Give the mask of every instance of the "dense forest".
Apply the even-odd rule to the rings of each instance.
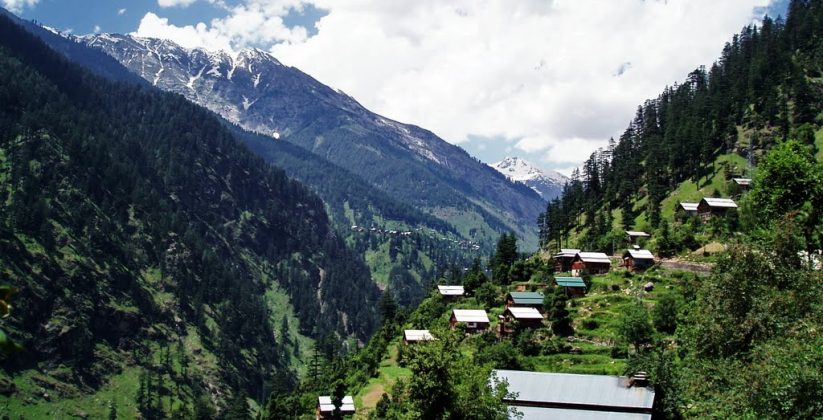
[[[610,243],[623,231],[612,226],[633,229],[641,220],[644,228],[655,230],[661,227],[661,201],[683,181],[704,177],[716,169],[713,164],[722,154],[737,154],[749,164],[726,167],[726,178],[749,175],[749,167],[758,164],[765,151],[781,140],[791,137],[805,144],[815,144],[815,133],[821,126],[819,111],[823,102],[823,5],[818,1],[792,1],[786,19],[765,17],[760,24],[747,26],[724,47],[719,60],[708,69],[701,67],[690,73],[684,82],[667,88],[655,99],[647,101],[638,108],[635,118],[617,141],[610,140],[608,147],[592,154],[574,174],[561,197],[549,203],[539,220],[542,246],[555,249],[567,243],[570,235],[594,249],[607,250]]]
[[[196,401],[224,403],[228,398],[248,393],[257,399],[274,376],[292,382],[298,334],[335,341],[348,337],[366,340],[377,326],[378,291],[361,256],[349,249],[330,224],[321,199],[245,149],[213,115],[179,97],[128,84],[105,81],[66,61],[4,16],[0,18],[0,175],[3,197],[0,224],[0,280],[19,289],[14,314],[2,326],[25,350],[2,359],[4,390],[46,382],[57,396],[70,396],[99,388],[112,375],[131,373],[140,366],[140,411],[149,416],[191,410]],[[294,312],[273,302],[284,295]]]

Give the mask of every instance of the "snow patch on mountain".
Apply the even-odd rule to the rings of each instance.
[[[513,181],[524,183],[535,191],[546,200],[550,200],[558,196],[562,192],[562,188],[569,179],[565,176],[555,171],[549,170],[543,170],[536,165],[518,157],[507,157],[500,161],[492,164],[490,166]]]

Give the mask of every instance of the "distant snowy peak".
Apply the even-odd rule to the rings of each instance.
[[[568,181],[568,178],[558,172],[550,170],[544,170],[522,158],[514,157],[506,157],[501,161],[490,165],[490,166],[510,179],[516,181],[523,183],[532,188],[546,200],[550,200],[558,196],[562,190],[563,185]]]

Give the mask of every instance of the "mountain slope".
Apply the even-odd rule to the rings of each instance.
[[[500,161],[489,165],[513,181],[520,182],[530,187],[541,196],[544,200],[549,201],[559,196],[562,192],[563,187],[569,179],[563,175],[555,171],[550,171],[541,169],[532,163],[517,157],[507,157]]]
[[[425,210],[455,225],[466,238],[476,235],[489,242],[497,238],[497,231],[514,229],[534,244],[533,222],[543,206],[538,195],[529,189],[513,183],[456,147],[445,142],[430,132],[417,127],[395,122],[368,111],[353,99],[322,84],[296,69],[284,66],[267,53],[257,50],[245,50],[234,55],[181,48],[170,41],[109,34],[101,34],[82,38],[88,45],[99,47],[155,86],[180,94],[246,129],[278,137],[298,145],[356,174],[395,198]]]
[[[361,258],[348,249],[329,224],[322,202],[313,193],[247,151],[213,115],[179,97],[122,83],[110,83],[67,62],[7,18],[0,16],[0,191],[3,197],[0,224],[0,271],[4,281],[22,289],[15,312],[3,327],[27,349],[2,361],[3,383],[13,382],[22,394],[11,394],[12,411],[43,383],[49,384],[53,398],[74,398],[93,392],[113,378],[151,383],[152,394],[139,407],[145,417],[169,415],[172,408],[155,398],[162,393],[178,406],[191,406],[201,394],[218,403],[244,390],[259,399],[263,384],[273,376],[290,377],[294,359],[307,350],[299,345],[304,336],[319,337],[334,334],[366,339],[378,323],[374,306],[379,295]],[[134,404],[135,394],[117,396]]]
[[[683,83],[667,88],[656,98],[645,102],[617,142],[612,141],[607,149],[592,154],[558,200],[552,201],[541,219],[542,243],[559,245],[562,239],[577,235],[579,244],[589,244],[606,251],[614,239],[622,239],[624,229],[650,231],[666,228],[672,221],[673,209],[679,200],[693,200],[714,194],[727,196],[735,191],[733,177],[748,177],[768,150],[788,138],[794,138],[813,148],[823,132],[823,33],[823,1],[792,1],[786,21],[764,18],[761,26],[747,26],[723,48],[720,58],[708,69],[701,67],[693,71]]]

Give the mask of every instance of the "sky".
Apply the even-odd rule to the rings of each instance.
[[[0,0],[1,5],[23,17],[70,33],[116,32],[171,39],[187,48],[232,49],[255,47],[268,50],[284,63],[298,68],[330,86],[348,93],[372,111],[395,120],[423,127],[490,164],[507,156],[519,156],[567,175],[594,151],[622,133],[643,100],[654,98],[667,86],[682,80],[699,65],[711,66],[727,41],[745,25],[758,22],[764,15],[785,15],[787,0],[335,0]]]

